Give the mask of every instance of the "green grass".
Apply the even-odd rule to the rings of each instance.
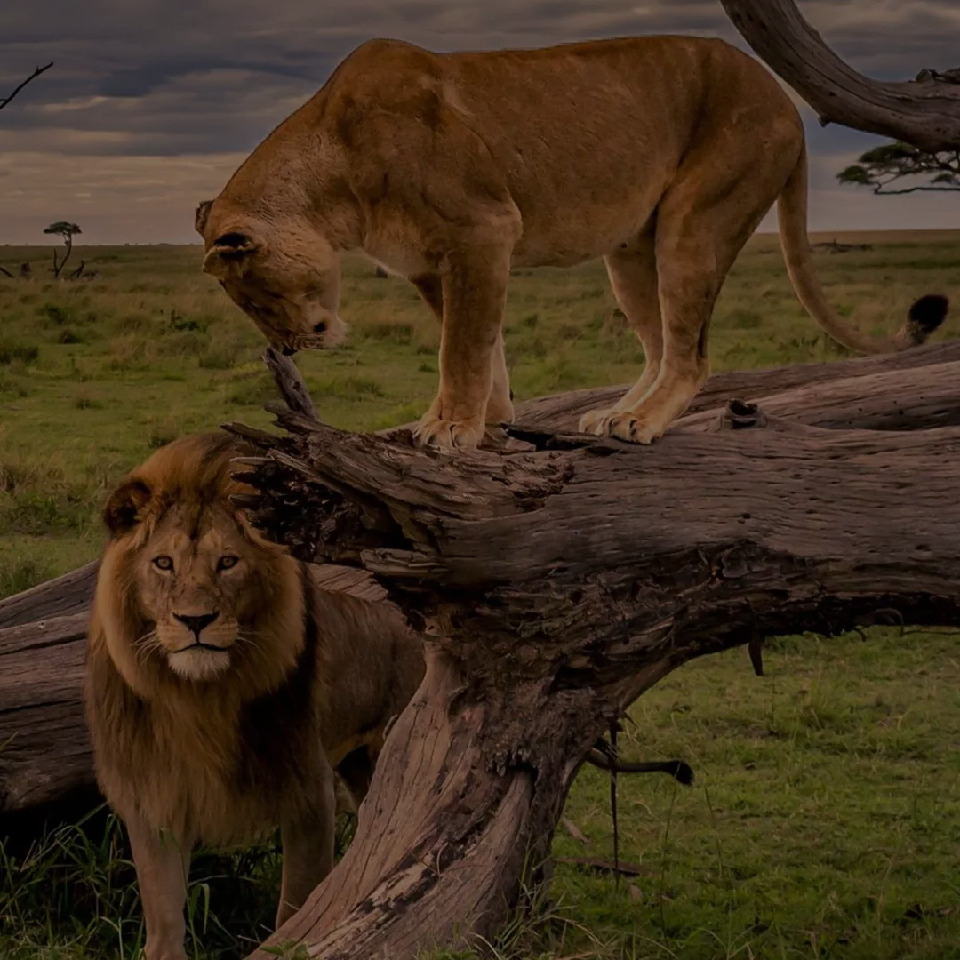
[[[675,672],[636,704],[621,747],[631,758],[684,757],[694,765],[698,781],[687,791],[663,777],[621,778],[621,857],[640,866],[640,876],[620,883],[561,862],[541,913],[512,927],[495,947],[502,957],[712,960],[716,958],[960,958],[960,664],[956,637],[950,632],[877,630],[836,639],[780,638],[767,651],[768,678],[755,679],[743,649],[694,662]],[[101,274],[88,284],[55,283],[41,274],[44,249],[0,247],[0,263],[13,271],[30,258],[37,279],[0,280],[0,596],[13,593],[93,559],[103,542],[98,513],[107,489],[153,449],[179,435],[230,420],[267,425],[261,405],[275,394],[261,361],[262,337],[211,281],[200,274],[198,248],[86,248],[79,255]],[[143,933],[123,832],[103,816],[50,833],[26,858],[0,849],[0,959],[93,960],[134,955]],[[402,280],[374,278],[370,265],[351,260],[345,270],[343,315],[354,327],[347,346],[298,358],[323,418],[342,427],[371,430],[412,419],[424,410],[436,387],[439,332],[428,310]],[[572,270],[518,271],[512,282],[507,320],[508,361],[517,398],[631,379],[642,369],[642,352],[618,313],[599,264]],[[773,238],[753,240],[726,285],[710,333],[714,370],[826,359],[842,355],[798,307]],[[960,299],[959,234],[871,236],[873,251],[816,256],[832,301],[862,327],[888,330],[899,325],[913,297],[936,290]],[[237,854],[197,857],[190,892],[191,948],[197,960],[242,956],[271,923],[277,892],[277,857],[270,847]],[[590,841],[585,846],[561,826],[553,846],[558,857],[610,856],[608,782],[590,768],[578,777],[564,815]],[[940,336],[955,336],[955,319]]]

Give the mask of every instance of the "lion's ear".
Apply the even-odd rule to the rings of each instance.
[[[203,236],[211,208],[214,200],[204,200],[199,203],[195,212],[195,228],[197,233]]]
[[[124,482],[110,495],[104,509],[104,520],[111,533],[115,536],[120,536],[130,532],[142,520],[142,512],[151,499],[152,492],[144,480],[132,479]]]
[[[219,278],[224,278],[237,266],[241,273],[245,264],[253,254],[260,250],[262,245],[254,240],[249,234],[239,231],[230,231],[216,238],[205,255],[203,265],[204,272]]]

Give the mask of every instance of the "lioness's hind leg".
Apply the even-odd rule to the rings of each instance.
[[[667,191],[659,206],[656,230],[656,256],[663,339],[663,349],[658,377],[650,390],[630,408],[610,413],[593,428],[595,433],[646,444],[660,436],[674,419],[682,414],[708,378],[707,329],[717,297],[733,261],[783,187],[794,159],[786,151],[769,158],[717,140],[689,155],[674,184]]]
[[[682,256],[674,263],[660,266],[661,307],[663,312],[663,350],[659,372],[652,387],[631,406],[623,406],[607,414],[598,424],[597,433],[635,442],[648,443],[660,436],[672,420],[683,412],[709,376],[706,342],[707,326],[722,279],[717,275],[709,239],[699,242],[691,238]]]
[[[662,351],[662,335],[653,224],[624,249],[619,250],[604,258],[615,297],[629,324],[643,345],[645,360],[643,374],[613,408],[590,411],[581,417],[580,430],[585,433],[596,433],[599,425],[615,412],[632,409],[654,385],[659,375]]]

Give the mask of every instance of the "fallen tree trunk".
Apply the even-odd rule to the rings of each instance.
[[[96,575],[97,563],[89,563],[60,577],[43,583],[10,597],[0,600],[0,630],[34,622],[44,621],[50,618],[66,616],[85,612],[90,602]]]
[[[529,453],[446,459],[385,438],[352,436],[291,414],[282,418],[295,432],[287,439],[260,437],[268,460],[258,471],[268,487],[263,516],[304,556],[354,565],[335,573],[339,584],[374,571],[409,615],[433,636],[427,682],[392,734],[350,852],[335,876],[280,933],[350,957],[385,948],[391,956],[408,956],[418,946],[491,932],[517,900],[521,877],[536,879],[571,780],[586,750],[625,705],[685,659],[758,637],[810,628],[828,633],[895,614],[918,623],[953,622],[957,594],[950,538],[960,403],[960,344],[945,344],[895,356],[718,376],[707,387],[713,412],[691,414],[653,448],[551,433],[570,430],[581,411],[603,403],[607,390],[528,402],[518,409]],[[93,783],[80,703],[82,627],[96,565],[0,603],[0,744],[0,814],[23,809]],[[911,428],[911,432],[827,431],[810,426],[824,423]],[[718,403],[737,396],[761,397],[759,413],[739,405],[721,415]],[[727,429],[765,422],[765,429]]]
[[[378,576],[395,602],[428,634],[428,674],[413,704],[400,716],[384,750],[351,847],[333,874],[268,944],[300,940],[318,957],[411,956],[435,944],[466,944],[476,935],[490,937],[542,871],[571,780],[590,747],[629,703],[682,662],[763,636],[813,630],[827,635],[879,620],[931,624],[955,624],[960,614],[960,500],[954,495],[960,468],[960,426],[904,431],[828,430],[766,415],[761,408],[735,405],[705,433],[703,419],[692,418],[651,448],[581,437],[558,437],[522,425],[512,432],[535,448],[508,455],[486,453],[450,458],[384,438],[347,434],[295,412],[278,414],[290,436],[279,439],[238,427],[262,446],[264,457],[248,465],[261,494],[256,510],[265,528],[305,559],[352,564]],[[895,420],[936,381],[936,421],[956,423],[960,402],[952,363],[919,377],[902,373],[874,374],[847,381],[823,385],[806,400],[819,395],[831,421],[857,397],[875,423],[886,396],[886,417]]]
[[[91,753],[83,718],[82,697],[83,640],[86,628],[86,611],[0,629],[0,814],[25,810],[83,793],[92,786]]]

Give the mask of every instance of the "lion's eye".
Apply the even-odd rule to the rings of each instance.
[[[238,562],[238,557],[231,555],[220,556],[217,567],[218,571],[221,571],[229,569],[235,566]]]
[[[174,565],[172,557],[165,555],[161,555],[154,558],[152,562],[157,569],[163,571],[171,571]]]

